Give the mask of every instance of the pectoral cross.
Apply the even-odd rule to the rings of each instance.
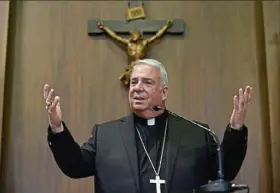
[[[160,178],[157,174],[156,179],[150,179],[150,183],[155,183],[156,185],[156,193],[161,193],[161,184],[165,184],[165,180],[160,179]]]

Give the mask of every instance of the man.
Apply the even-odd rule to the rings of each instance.
[[[53,97],[53,90],[46,84],[44,90],[44,96],[49,119],[48,138],[49,146],[58,165],[64,174],[72,178],[82,178],[95,175],[95,193],[186,193],[199,192],[199,187],[211,180],[217,179],[217,165],[216,146],[210,134],[199,125],[175,115],[166,109],[165,104],[168,94],[168,80],[166,72],[162,64],[154,59],[145,59],[136,62],[131,77],[129,93],[129,103],[133,113],[128,116],[101,124],[97,124],[93,127],[92,135],[87,142],[80,146],[74,140],[61,116],[60,101],[59,96]],[[250,101],[252,88],[248,86],[245,90],[239,89],[239,96],[234,96],[234,109],[224,135],[222,146],[224,155],[224,180],[233,180],[239,171],[247,150],[247,128],[244,123],[247,106]]]

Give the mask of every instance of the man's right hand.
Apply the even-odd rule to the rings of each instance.
[[[62,132],[63,130],[62,119],[62,115],[60,105],[60,97],[58,96],[53,97],[54,89],[53,89],[47,84],[45,85],[44,86],[44,97],[46,105],[46,109],[48,114],[49,123],[54,133]],[[52,100],[53,98],[53,102]]]

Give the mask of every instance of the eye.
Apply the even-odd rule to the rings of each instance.
[[[137,83],[137,81],[135,80],[131,80],[130,84],[133,85]]]
[[[146,79],[145,82],[145,84],[152,85],[154,82],[152,80]]]

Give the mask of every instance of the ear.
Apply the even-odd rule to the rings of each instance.
[[[168,86],[164,86],[161,93],[161,97],[162,101],[165,101],[167,99],[168,93]]]

